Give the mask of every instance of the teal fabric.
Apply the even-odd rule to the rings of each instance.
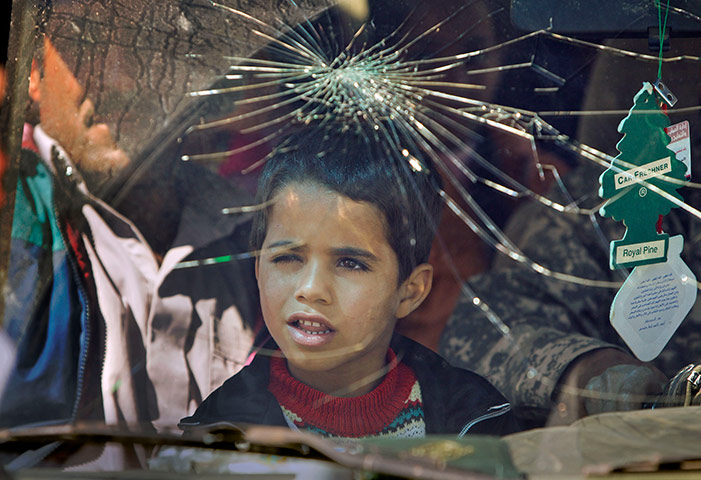
[[[30,244],[38,246],[44,246],[45,242],[50,241],[52,252],[61,251],[65,249],[53,208],[53,183],[51,174],[38,155],[30,151],[24,150],[22,159],[23,163],[21,175],[17,187],[12,232],[12,238],[23,240]]]
[[[23,150],[16,196],[8,274],[8,290],[6,294],[4,324],[10,337],[17,343],[17,355],[3,397],[0,401],[0,427],[10,427],[64,423],[75,420],[78,404],[84,388],[80,365],[87,360],[89,313],[87,294],[82,284],[73,254],[64,243],[54,202],[54,178],[39,156],[29,150]]]

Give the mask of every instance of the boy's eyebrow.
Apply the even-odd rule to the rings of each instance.
[[[370,261],[379,261],[378,257],[369,251],[355,247],[346,246],[344,247],[332,248],[331,253],[335,256],[352,256],[366,259]],[[269,245],[265,250],[270,251],[276,249],[289,248],[293,250],[300,250],[304,247],[301,243],[289,240],[280,240]]]
[[[300,250],[303,246],[301,242],[297,242],[290,240],[279,240],[281,241],[274,242],[265,248],[266,251],[269,251],[277,249],[290,248],[293,250]]]
[[[332,253],[337,256],[348,256],[364,258],[371,261],[380,261],[377,257],[369,251],[349,246],[345,247],[336,248],[332,249]]]

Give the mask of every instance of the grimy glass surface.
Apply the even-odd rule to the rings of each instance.
[[[2,236],[5,259],[0,379],[2,396],[31,407],[28,395],[63,397],[63,410],[47,410],[1,425],[21,428],[94,424],[148,435],[180,435],[176,424],[251,358],[272,353],[259,307],[256,259],[266,252],[248,242],[252,217],[272,204],[255,202],[257,180],[268,159],[300,147],[295,140],[314,132],[357,136],[414,173],[428,166],[440,175],[442,209],[429,260],[433,270],[432,290],[418,308],[396,322],[396,330],[444,356],[450,363],[482,374],[507,398],[523,429],[569,424],[588,414],[651,406],[659,392],[625,389],[643,366],[647,379],[668,380],[687,365],[701,361],[701,310],[695,306],[657,359],[638,363],[609,322],[610,303],[631,271],[609,269],[610,242],[623,237],[624,224],[600,216],[599,178],[618,154],[619,124],[629,113],[644,82],[662,81],[677,100],[657,94],[671,125],[669,132],[678,159],[690,159],[680,202],[653,185],[648,187],[676,205],[657,227],[671,235],[684,234],[683,260],[700,276],[701,204],[698,161],[701,119],[701,7],[694,0],[579,2],[504,0],[174,0],[34,1],[14,0],[2,105],[4,198]],[[523,445],[544,452],[559,442],[546,436],[509,439],[518,470],[547,471]],[[41,216],[31,228],[18,208],[54,213],[58,220],[52,246],[35,239],[51,237],[51,223]],[[36,175],[36,161],[47,175],[60,178],[42,201],[26,192],[45,188]],[[553,471],[586,471],[597,459],[597,452],[580,452],[579,460]],[[120,246],[94,247],[104,240],[94,215],[106,221]],[[624,447],[625,458],[654,463],[662,457]],[[74,274],[84,275],[90,287],[71,291]],[[141,450],[118,465],[146,464]],[[387,371],[366,371],[368,383],[376,385]],[[581,373],[575,360],[600,353]],[[606,368],[620,364],[631,367],[616,378]],[[41,146],[42,131],[62,149]],[[404,196],[418,196],[411,183],[403,183]],[[79,252],[60,267],[65,249]],[[25,389],[10,392],[19,373]],[[589,428],[590,416],[572,428]],[[658,409],[644,412],[653,422]]]

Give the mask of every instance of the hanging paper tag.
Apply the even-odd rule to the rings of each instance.
[[[657,357],[693,306],[697,293],[696,279],[693,273],[680,257],[683,245],[683,236],[677,235],[669,239],[668,260],[664,263],[636,267],[618,292],[611,307],[610,317],[612,325],[640,361],[649,361]]]
[[[667,147],[676,153],[676,159],[684,163],[686,167],[686,178],[687,180],[691,178],[691,151],[690,126],[688,121],[683,121],[665,128],[665,132],[670,136],[671,142]]]

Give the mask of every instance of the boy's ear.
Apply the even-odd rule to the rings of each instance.
[[[417,266],[403,283],[400,288],[402,295],[397,311],[395,315],[397,319],[405,317],[415,310],[423,302],[430,292],[432,286],[433,268],[430,264],[426,263]]]
[[[39,66],[37,60],[33,58],[31,67],[28,92],[30,99],[35,102],[40,102],[40,90],[41,74]]]
[[[255,277],[258,282],[259,274],[259,270],[260,256],[258,255],[256,255],[255,260]]]

